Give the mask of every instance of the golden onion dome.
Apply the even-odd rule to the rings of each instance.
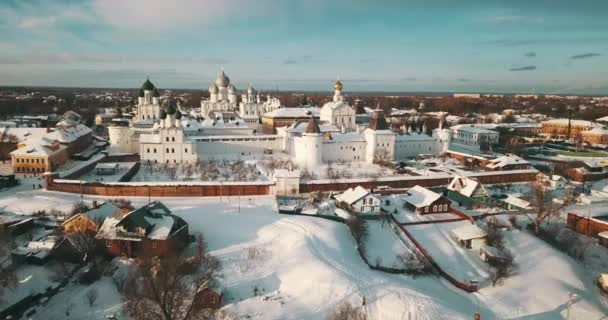
[[[333,88],[335,89],[333,90],[342,91],[343,87],[342,81],[338,80],[334,83]]]

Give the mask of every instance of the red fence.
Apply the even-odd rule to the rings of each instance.
[[[466,284],[457,280],[442,269],[439,265],[420,243],[400,224],[395,220],[394,216],[390,215],[393,221],[404,233],[412,242],[438,272],[439,274],[455,286],[467,292],[472,293],[478,291],[478,285]]]
[[[238,196],[269,195],[271,192],[272,182],[267,182],[253,183],[245,182],[241,184],[237,183],[223,184],[204,184],[190,183],[178,184],[169,182],[165,185],[159,184],[141,184],[119,183],[82,182],[75,180],[55,180],[51,174],[45,176],[45,186],[46,190],[73,193],[79,193],[91,195],[127,197],[135,196],[146,197],[192,197],[223,196]]]

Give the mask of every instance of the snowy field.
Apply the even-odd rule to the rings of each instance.
[[[390,224],[375,220],[368,220],[367,222],[369,234],[366,244],[366,257],[371,265],[399,269],[404,269],[404,264],[402,258],[411,252],[393,230]]]
[[[333,306],[344,300],[359,304],[364,295],[369,319],[418,319],[423,320],[446,319],[470,319],[478,305],[483,319],[533,319],[550,320],[564,318],[568,292],[577,294],[572,307],[571,319],[604,319],[607,309],[597,288],[593,284],[593,275],[587,273],[583,266],[521,230],[509,233],[507,242],[521,268],[518,274],[506,280],[503,286],[482,288],[478,294],[468,294],[437,277],[412,277],[400,275],[392,275],[370,270],[358,255],[354,241],[345,225],[319,218],[277,215],[273,196],[241,198],[240,209],[236,201],[216,198],[162,198],[165,204],[189,223],[192,231],[204,233],[210,251],[221,260],[223,269],[221,280],[224,290],[224,309],[239,319],[322,319]],[[100,291],[100,300],[92,309],[80,303],[88,288],[73,283],[37,310],[35,319],[65,319],[65,306],[71,303],[80,304],[71,310],[69,319],[102,319],[121,309],[120,298],[110,278],[104,277],[93,285]],[[80,195],[39,191],[0,192],[0,206],[16,212],[25,213],[47,208],[69,210]],[[446,238],[445,230],[420,229],[415,236],[426,236],[429,243],[437,242],[440,247],[452,245]],[[395,239],[372,237],[374,252],[386,247],[387,252],[394,251]],[[132,199],[135,205],[147,203],[147,198]],[[447,255],[454,255],[457,247],[442,251]],[[86,196],[85,200],[103,200],[103,198]],[[371,232],[379,226],[371,226]]]

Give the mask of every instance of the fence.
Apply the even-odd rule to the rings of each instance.
[[[417,248],[425,257],[438,272],[439,274],[451,283],[458,288],[470,293],[478,291],[478,285],[467,284],[459,281],[454,278],[442,269],[439,265],[426,250],[403,226],[399,224],[393,216],[390,217],[393,221]]]

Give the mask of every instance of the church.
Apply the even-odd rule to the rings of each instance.
[[[343,86],[341,80],[333,84],[334,94],[333,99],[321,108],[319,120],[312,113],[292,125],[278,128],[276,134],[260,134],[253,128],[245,124],[242,118],[224,119],[194,117],[181,110],[181,106],[169,97],[161,102],[156,88],[148,78],[140,88],[135,114],[128,125],[114,125],[109,127],[110,149],[112,153],[138,153],[143,162],[169,164],[192,163],[208,159],[255,159],[267,154],[285,153],[300,167],[312,168],[324,163],[340,161],[351,162],[386,163],[415,157],[420,154],[438,154],[445,151],[450,140],[450,130],[440,128],[435,130],[432,136],[406,129],[399,133],[391,130],[383,111],[379,109],[374,110],[367,126],[357,125],[355,119],[355,109],[349,105],[342,94]],[[222,70],[210,89],[215,93],[201,103],[201,113],[221,112],[237,106],[236,89]],[[238,112],[258,121],[263,112],[268,112],[256,91],[251,86],[241,97]],[[280,102],[269,99],[275,106],[280,106]]]

